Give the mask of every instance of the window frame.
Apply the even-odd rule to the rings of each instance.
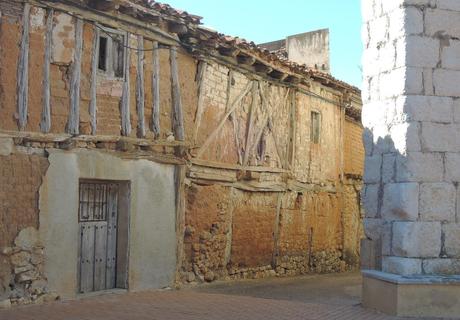
[[[98,47],[97,57],[98,61],[97,66],[97,71],[98,75],[102,76],[109,79],[120,80],[124,79],[126,72],[125,68],[126,68],[125,64],[126,48],[122,47],[125,45],[127,36],[126,32],[108,27],[99,25],[96,26],[101,29],[99,31],[97,34],[98,38],[97,49]],[[114,66],[114,55],[113,44],[114,40],[109,35],[111,34],[121,37],[121,42],[122,50],[118,51],[122,53],[122,61],[117,63],[122,65],[121,75],[117,75]],[[100,64],[101,37],[106,39],[106,51],[105,66],[105,70],[99,68]]]

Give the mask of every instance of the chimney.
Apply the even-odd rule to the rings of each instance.
[[[275,53],[282,57],[299,64],[304,64],[311,68],[327,73],[330,73],[330,64],[329,29],[323,29],[315,31],[289,36],[284,40],[280,40],[262,44],[259,44],[259,46]]]

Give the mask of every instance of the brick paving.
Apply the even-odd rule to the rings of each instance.
[[[395,319],[362,308],[358,305],[337,305],[270,299],[243,296],[203,293],[186,290],[184,291],[164,291],[105,295],[77,300],[49,303],[44,305],[28,306],[8,310],[0,311],[0,320],[120,320],[151,320],[155,319],[170,320],[205,320],[209,319],[228,320],[248,319],[255,320],[262,319],[266,320],[275,319],[279,320],[314,319]]]

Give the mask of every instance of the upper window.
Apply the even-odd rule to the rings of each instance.
[[[321,115],[320,113],[316,111],[312,111],[311,113],[311,117],[310,138],[312,143],[318,144],[320,141],[321,120]]]
[[[100,33],[99,40],[98,65],[98,70],[106,75],[106,76],[114,78],[122,78],[124,75],[124,35],[116,30],[104,28]]]

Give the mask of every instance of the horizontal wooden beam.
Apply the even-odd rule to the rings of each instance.
[[[206,167],[222,169],[226,169],[238,171],[244,170],[249,171],[263,172],[280,173],[286,173],[290,171],[280,168],[269,167],[257,166],[243,166],[235,164],[224,163],[220,162],[216,162],[194,158],[189,161],[194,165]]]
[[[119,136],[101,135],[83,135],[73,136],[69,134],[45,134],[36,132],[16,131],[12,131],[0,130],[0,137],[17,138],[32,142],[62,142],[68,140],[72,140],[84,142],[92,142],[96,143],[98,142],[115,143],[119,141],[124,141],[141,146],[161,146],[174,147],[179,146],[190,147],[190,144],[184,141],[152,140]]]
[[[169,34],[153,24],[144,22],[137,18],[126,15],[115,15],[105,12],[96,10],[78,3],[62,0],[59,2],[47,0],[29,0],[32,5],[39,7],[49,7],[61,12],[71,12],[85,20],[88,20],[100,23],[116,29],[123,29],[126,31],[139,35],[143,35],[146,39],[155,40],[167,45],[176,45],[180,42],[177,36]]]

